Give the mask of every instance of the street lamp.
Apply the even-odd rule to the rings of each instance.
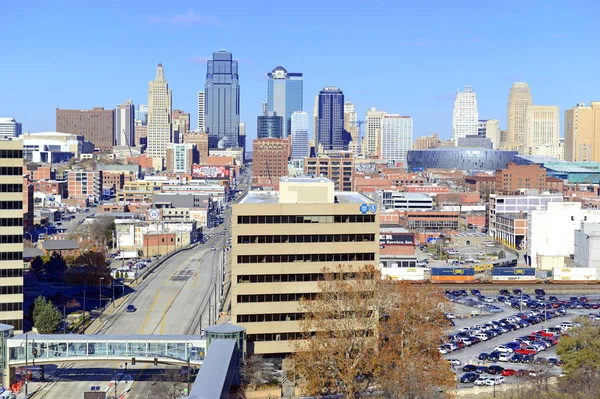
[[[104,277],[100,277],[99,282],[99,318],[100,322],[101,320],[101,316],[102,312],[101,308],[102,308],[101,296],[102,282],[104,279]]]

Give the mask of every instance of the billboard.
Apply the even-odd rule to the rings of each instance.
[[[492,276],[508,276],[506,277],[513,276],[535,276],[536,268],[526,267],[517,268],[507,267],[493,267],[492,272]]]
[[[449,267],[431,267],[431,275],[434,276],[474,276],[474,267],[455,267],[457,268]]]
[[[575,268],[554,268],[553,273],[553,280],[590,281],[596,281],[596,268],[581,268],[577,267]]]
[[[210,179],[229,180],[230,174],[230,168],[227,166],[220,166],[198,165],[194,164],[192,167],[192,179]]]
[[[380,233],[380,245],[414,245],[415,240],[414,238],[414,234],[402,234],[384,233]]]

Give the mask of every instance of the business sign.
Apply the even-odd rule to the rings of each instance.
[[[362,204],[359,209],[362,214],[366,214],[368,212],[369,208],[367,204]]]
[[[380,233],[380,245],[414,245],[414,234],[398,234],[384,233]]]
[[[434,276],[474,276],[474,267],[458,267],[454,268],[450,267],[431,267],[431,275]]]
[[[516,268],[510,267],[493,267],[492,272],[492,276],[534,276],[535,278],[535,274],[536,268],[526,267]]]
[[[197,165],[192,165],[192,179],[214,179],[229,180],[230,172],[230,168],[227,166],[219,166]]]
[[[160,211],[157,209],[153,208],[148,210],[148,219],[151,220],[158,220],[160,217]]]

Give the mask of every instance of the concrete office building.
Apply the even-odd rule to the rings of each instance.
[[[324,177],[329,179],[334,182],[335,190],[344,191],[354,191],[354,159],[351,154],[342,152],[338,155],[334,154],[320,154],[315,158],[306,158],[304,164],[304,174],[309,176],[318,177]]]
[[[112,151],[114,144],[114,136],[115,110],[105,110],[101,107],[97,107],[91,110],[76,110],[56,109],[56,132],[68,133],[83,136],[85,140],[92,142],[97,149],[104,151]]]
[[[206,127],[205,123],[206,119],[205,112],[205,92],[203,91],[199,91],[198,93],[197,106],[198,117],[197,118],[197,131],[201,133],[207,132],[206,131]]]
[[[565,111],[564,134],[565,138],[564,151],[564,158],[566,161],[579,162],[600,162],[600,102],[590,102],[589,107],[582,103],[571,109]]]
[[[351,134],[352,142],[359,143],[359,129],[357,123],[358,120],[354,105],[350,102],[345,102],[344,107],[344,129]]]
[[[589,268],[595,268],[597,272],[597,279],[600,280],[600,223],[581,222],[580,228],[574,232],[574,262],[578,267]]]
[[[408,116],[401,116],[397,114],[387,114],[382,117],[381,124],[381,158],[395,162],[405,162],[408,151],[411,150],[413,137],[413,119]]]
[[[185,112],[177,109],[173,111],[172,118],[173,143],[182,143],[183,135],[190,131],[190,114]]]
[[[233,60],[230,52],[222,50],[213,54],[213,59],[207,61],[207,68],[205,90],[206,131],[209,135],[209,148],[224,148],[237,146],[239,142],[240,104],[240,90],[238,70],[238,61]]]
[[[291,117],[294,112],[303,110],[303,77],[302,73],[291,73],[281,66],[278,66],[268,74],[267,112],[274,112],[283,118],[282,133],[281,138],[285,138],[290,135],[291,127]]]
[[[257,117],[257,139],[270,138],[283,138],[283,132],[284,118],[275,112],[268,111],[266,115],[262,115]]]
[[[324,151],[340,151],[346,149],[348,144],[344,140],[344,92],[337,87],[332,86],[328,86],[319,92],[318,101],[318,129],[317,142],[315,146]]]
[[[478,136],[487,138],[491,141],[493,149],[499,149],[501,141],[499,123],[498,119],[491,119],[487,120],[478,120]]]
[[[458,139],[470,135],[478,135],[478,107],[476,95],[473,91],[471,86],[465,86],[463,92],[457,92],[454,104],[452,126],[452,138],[457,146],[458,144]]]
[[[186,133],[183,137],[183,142],[195,145],[198,151],[199,155],[199,163],[206,163],[209,156],[209,138],[207,133]]]
[[[428,211],[433,210],[433,197],[425,194],[417,193],[407,193],[390,190],[381,190],[375,192],[375,197],[383,210],[421,210]]]
[[[309,116],[307,111],[295,111],[291,117],[291,159],[303,159],[309,156],[309,143],[308,132]]]
[[[528,107],[532,105],[532,98],[530,89],[527,83],[523,82],[515,82],[512,86],[509,95],[507,107],[507,122],[506,143],[503,144],[503,149],[511,151],[521,151],[524,145],[526,126],[526,111]]]
[[[0,138],[10,138],[17,137],[21,136],[22,132],[22,124],[18,122],[13,118],[0,118]]]
[[[424,150],[434,148],[439,148],[441,141],[436,132],[431,135],[418,137],[413,145],[412,150]]]
[[[379,157],[380,155],[381,131],[382,119],[386,112],[384,111],[377,111],[376,108],[370,108],[366,113],[366,123],[365,134],[366,146],[363,150],[366,156]]]
[[[198,164],[200,161],[199,153],[195,144],[188,143],[180,144],[173,143],[168,145],[166,151],[166,160],[165,165],[167,172],[176,173],[184,173],[188,174],[191,173],[191,168],[193,164]]]
[[[315,146],[315,151],[317,150],[318,130],[318,126],[319,100],[319,96],[318,93],[315,97],[315,101],[313,111],[313,130],[312,145]]]
[[[299,301],[303,298],[314,298],[318,290],[318,283],[324,267],[334,269],[341,265],[347,273],[355,272],[368,265],[379,266],[379,212],[377,204],[368,198],[354,192],[336,192],[331,181],[321,178],[283,178],[278,192],[260,191],[250,191],[232,206],[232,294],[231,317],[232,322],[246,329],[248,352],[269,357],[284,357],[293,351],[291,341],[301,338],[301,330],[298,322],[302,316]]]
[[[127,100],[122,104],[117,105],[115,113],[115,138],[116,136],[115,145],[118,146],[135,146],[135,108],[132,100]]]
[[[559,145],[560,126],[559,121],[559,110],[558,106],[540,106],[532,105],[527,107],[525,115],[525,130],[523,148],[525,153],[529,153],[530,149],[534,149],[538,147],[555,146]]]
[[[16,332],[23,332],[23,304],[24,300],[23,289],[23,213],[28,211],[23,206],[24,195],[23,162],[23,142],[6,140],[0,142],[0,182],[3,188],[0,193],[0,224],[2,228],[0,238],[0,274],[2,278],[0,286],[0,323],[14,326]]]
[[[172,91],[168,88],[168,84],[165,79],[163,65],[158,63],[155,81],[148,82],[148,136],[147,149],[146,153],[152,158],[161,159],[165,159],[167,145],[172,142]]]

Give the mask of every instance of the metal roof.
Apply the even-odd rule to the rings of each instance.
[[[48,251],[56,250],[60,250],[79,249],[79,246],[76,240],[48,240],[41,243],[42,247]]]
[[[228,372],[232,362],[236,362],[233,358],[236,354],[236,340],[214,340],[208,350],[202,366],[199,372],[189,395],[188,399],[220,399],[224,387],[232,383],[226,380],[234,378],[232,373]]]

